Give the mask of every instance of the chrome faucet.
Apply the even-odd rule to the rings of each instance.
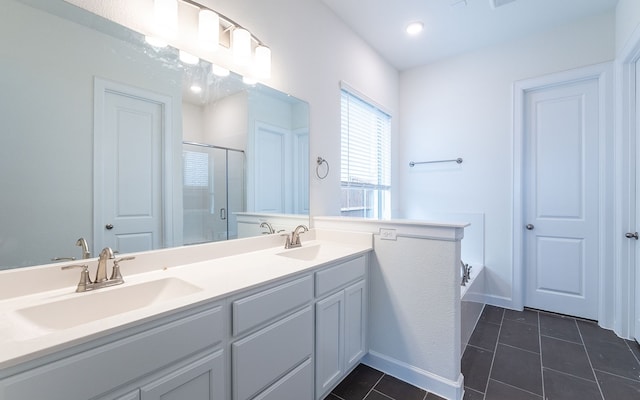
[[[91,253],[88,247],[87,241],[83,238],[82,237],[77,240],[76,245],[76,246],[80,246],[82,250],[82,259],[86,259],[91,258]]]
[[[107,275],[107,259],[114,259],[114,254],[112,248],[106,247],[100,252],[98,264],[95,278],[94,283],[104,282],[108,280]]]
[[[300,233],[301,234],[308,231],[308,228],[304,225],[298,225],[295,229],[291,234],[291,238],[287,235],[286,234],[287,238],[285,244],[285,249],[295,248],[297,247],[301,247],[300,237]],[[299,231],[302,230],[302,232]]]
[[[269,222],[265,221],[260,224],[260,228],[267,228],[267,230],[266,232],[262,232],[262,234],[274,234],[275,232],[274,228],[273,227]]]
[[[64,270],[75,268],[82,268],[80,280],[77,286],[76,292],[84,292],[101,288],[118,285],[124,283],[124,280],[121,274],[119,262],[132,260],[136,257],[131,256],[115,259],[114,258],[114,253],[111,248],[107,247],[101,251],[95,280],[92,282],[89,276],[88,265],[84,265],[80,264],[64,266],[61,268]],[[111,277],[107,279],[107,263],[109,259],[114,259],[112,269]]]

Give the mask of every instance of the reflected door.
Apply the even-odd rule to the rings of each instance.
[[[101,109],[97,110],[95,139],[96,185],[94,189],[94,218],[95,244],[96,250],[108,246],[122,253],[150,250],[163,247],[162,154],[163,142],[163,119],[164,105],[153,99],[143,97],[136,89],[132,89],[136,94],[106,89],[100,93],[95,93],[100,99],[97,103]]]

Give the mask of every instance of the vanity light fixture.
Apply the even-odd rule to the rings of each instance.
[[[176,36],[178,28],[178,0],[154,0],[154,15],[155,29],[157,30],[158,34],[164,37],[173,38]]]
[[[232,34],[232,38],[231,42],[234,61],[239,65],[248,65],[251,60],[251,34],[246,29],[240,28],[234,28]]]
[[[199,63],[199,58],[196,56],[192,54],[182,50],[179,50],[179,59],[184,63],[192,65],[195,65]]]
[[[255,50],[255,63],[256,73],[259,78],[268,79],[271,77],[271,50],[267,47],[262,45],[258,45]]]
[[[247,76],[243,76],[243,83],[250,86],[257,84],[257,80],[254,78]]]
[[[154,47],[160,48],[172,43],[174,38],[179,35],[179,42],[186,43],[197,42],[202,50],[209,51],[216,51],[220,45],[229,49],[233,64],[239,67],[237,72],[248,74],[259,79],[268,79],[271,75],[271,50],[249,31],[234,21],[202,4],[202,0],[153,0],[154,4],[153,34],[145,37],[146,41]],[[189,29],[180,30],[178,20],[179,4],[184,4],[195,7],[198,13],[198,22],[197,37],[192,37]],[[198,57],[180,50],[180,60],[185,63],[196,64],[200,61]],[[213,70],[214,74],[225,76],[229,74],[229,70],[217,72]],[[197,54],[198,50],[192,50]]]
[[[417,21],[418,22],[413,22],[408,25],[407,24],[406,31],[408,35],[414,36],[418,34],[423,31],[425,25],[421,22]]]
[[[224,68],[214,64],[213,63],[211,69],[213,74],[220,77],[225,77],[230,75],[230,73],[229,69]]]
[[[219,42],[219,27],[220,23],[218,14],[211,10],[207,9],[201,9],[199,12],[198,33],[200,46],[206,50],[213,51],[217,49]]]
[[[156,36],[145,36],[145,41],[152,46],[158,48],[163,48],[168,46],[168,43],[165,41]]]

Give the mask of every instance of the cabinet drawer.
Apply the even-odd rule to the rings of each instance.
[[[316,297],[321,296],[345,285],[364,276],[366,271],[366,256],[362,256],[357,258],[323,270],[316,273],[316,283],[315,281]]]
[[[254,400],[280,400],[284,399],[307,400],[313,400],[313,372],[311,359],[307,359],[306,361],[262,393],[254,398]]]
[[[236,336],[240,334],[285,314],[306,304],[313,298],[312,276],[305,276],[305,277],[292,281],[258,293],[233,302],[232,307],[232,323],[233,335]]]
[[[214,346],[223,338],[223,307],[218,306],[178,319],[166,319],[166,323],[128,337],[31,370],[0,381],[0,398],[4,400],[41,399],[55,400],[80,399],[89,399],[111,390],[144,375],[148,374],[200,350]]]
[[[290,371],[297,365],[311,356],[313,349],[313,314],[311,305],[243,339],[232,344],[232,368],[233,400],[245,400],[253,397]]]

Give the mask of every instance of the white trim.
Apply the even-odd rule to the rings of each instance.
[[[154,102],[161,106],[163,115],[162,149],[163,154],[162,167],[162,182],[163,240],[162,247],[172,247],[183,243],[175,243],[176,237],[174,230],[174,215],[176,211],[174,207],[174,147],[172,138],[174,129],[172,120],[173,106],[173,101],[171,97],[101,78],[94,77],[94,144],[93,153],[94,157],[93,182],[94,203],[93,222],[93,240],[94,246],[101,247],[98,243],[102,237],[104,220],[96,210],[103,209],[103,200],[100,196],[96,196],[103,184],[104,173],[103,168],[104,160],[102,152],[104,135],[103,130],[105,119],[104,115],[105,93],[113,93]]]
[[[344,90],[366,102],[378,109],[387,115],[392,119],[393,115],[389,108],[385,107],[362,92],[356,89],[352,86],[343,80],[340,80],[340,89]]]
[[[520,310],[524,307],[525,285],[523,266],[523,243],[524,237],[522,228],[524,224],[523,213],[524,126],[524,103],[525,95],[528,91],[555,86],[561,84],[593,79],[597,79],[599,87],[599,183],[600,187],[599,210],[599,258],[598,263],[599,279],[598,320],[602,326],[610,327],[613,322],[611,316],[606,311],[607,300],[614,296],[613,277],[609,274],[608,261],[613,259],[613,249],[611,238],[611,227],[614,215],[613,208],[613,190],[606,190],[612,181],[613,143],[612,137],[606,133],[612,130],[611,106],[612,102],[612,81],[613,69],[611,63],[603,63],[515,82],[513,92],[514,117],[513,136],[513,267],[511,308]]]
[[[640,29],[636,29],[618,55],[616,62],[616,82],[617,94],[615,146],[615,175],[616,215],[614,233],[615,261],[614,265],[615,287],[616,296],[613,302],[613,329],[619,335],[626,338],[640,337],[640,332],[635,332],[636,311],[639,306],[636,290],[640,285],[639,278],[635,270],[636,264],[635,243],[625,238],[623,233],[637,231],[638,216],[636,211],[636,184],[638,148],[636,89],[636,64],[640,59]]]
[[[369,351],[361,361],[364,364],[418,387],[445,398],[450,399],[462,400],[464,393],[464,377],[460,373],[457,380],[453,381],[422,369],[416,367],[374,351]]]

